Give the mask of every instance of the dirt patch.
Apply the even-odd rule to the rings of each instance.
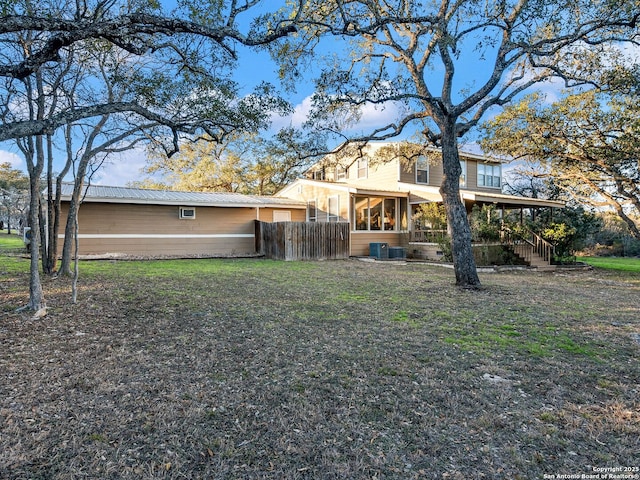
[[[63,279],[45,280],[49,314],[38,322],[12,310],[26,301],[27,274],[7,271],[0,286],[0,479],[120,478],[278,478],[410,478],[542,478],[546,474],[591,474],[594,467],[637,466],[640,447],[640,348],[633,336],[640,334],[639,276],[605,274],[599,271],[554,273],[508,272],[481,275],[485,288],[475,293],[454,288],[451,270],[426,265],[344,261],[303,263],[221,259],[177,262],[93,262],[83,270],[78,306],[69,305],[69,284]]]

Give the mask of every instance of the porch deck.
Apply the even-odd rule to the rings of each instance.
[[[505,247],[522,260],[526,265],[541,270],[550,270],[554,269],[553,261],[555,252],[554,246],[533,232],[529,231],[517,234],[506,228],[501,233],[501,239],[495,243],[479,242],[474,242],[474,248],[488,248],[492,246],[498,246]],[[418,255],[431,260],[441,260],[444,255],[440,246],[443,238],[447,235],[446,230],[414,230],[410,232],[409,249],[410,254]]]

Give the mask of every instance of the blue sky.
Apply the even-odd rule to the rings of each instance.
[[[140,147],[108,159],[91,181],[98,184],[116,186],[122,186],[129,182],[142,179],[145,175],[140,172],[146,162],[146,155],[144,147]],[[256,86],[265,81],[278,85],[277,67],[266,52],[257,52],[253,50],[247,50],[240,53],[240,60],[235,71],[235,77],[243,93],[251,93]],[[275,117],[270,131],[275,133],[279,128],[291,125],[298,127],[304,123],[311,106],[311,97],[314,89],[312,81],[307,80],[298,84],[295,91],[287,91],[284,95],[294,108],[294,113],[286,117]],[[26,165],[18,149],[10,142],[2,142],[0,146],[0,163],[8,161],[16,168],[26,171]],[[360,126],[366,128],[380,124],[380,115],[387,116],[388,112],[377,111],[370,107]],[[59,153],[55,168],[61,168],[63,154]]]
[[[235,77],[244,92],[249,93],[262,81],[269,81],[277,84],[276,66],[271,60],[266,52],[259,53],[248,50],[241,51]],[[142,147],[113,158],[102,167],[94,182],[106,185],[123,185],[130,181],[142,179],[140,171],[145,164],[145,152]],[[313,84],[308,80],[298,83],[296,92],[287,92],[286,97],[296,110],[290,117],[274,119],[273,131],[279,127],[291,125],[299,126],[303,123],[310,108],[310,97],[313,92]],[[461,80],[457,86],[461,88],[476,83],[481,83],[488,77],[487,61],[483,59],[476,52],[461,59],[457,75]],[[387,110],[367,108],[359,127],[363,130],[368,130],[387,121],[396,106],[387,104]],[[9,142],[0,143],[0,162],[8,161],[15,167],[26,171],[26,167],[16,147]],[[539,86],[548,96],[548,100],[556,99],[561,88],[557,82]],[[327,52],[346,54],[343,43],[334,42],[325,46]],[[475,150],[474,145],[462,146],[467,150]],[[439,73],[435,70],[434,82],[438,82]],[[473,140],[473,136],[469,135],[466,141]],[[488,63],[492,57],[488,54]]]

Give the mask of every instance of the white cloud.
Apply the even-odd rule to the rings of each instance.
[[[391,123],[399,116],[401,106],[393,102],[387,102],[380,105],[369,104],[365,105],[361,108],[361,116],[360,121],[346,129],[346,131],[367,131]],[[308,120],[312,107],[312,97],[310,94],[294,107],[294,111],[291,115],[284,117],[277,116],[273,118],[272,128],[276,130],[283,127],[291,126],[299,129]]]
[[[282,128],[290,127],[299,128],[307,121],[311,107],[311,96],[307,96],[300,103],[295,106],[292,114],[285,116],[274,115],[272,118],[272,124],[271,128],[276,131]]]
[[[368,104],[361,108],[361,118],[357,125],[353,125],[352,129],[363,130],[368,130],[387,125],[396,121],[401,112],[399,104],[390,101],[380,105]]]
[[[16,154],[5,150],[0,150],[0,163],[5,163],[7,162],[11,164],[12,168],[16,169],[20,169],[22,170],[26,169],[26,165],[24,163],[22,158]]]
[[[144,149],[133,149],[116,156],[110,157],[99,169],[92,179],[92,183],[97,185],[114,186],[126,186],[127,183],[140,180],[145,176],[141,170],[146,164],[146,154]]]

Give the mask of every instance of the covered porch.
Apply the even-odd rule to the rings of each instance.
[[[524,228],[525,215],[535,216],[543,209],[548,209],[552,217],[553,208],[563,208],[565,203],[557,201],[520,197],[498,193],[461,190],[461,196],[469,216],[477,209],[489,206],[499,217],[499,226],[493,234],[487,238],[472,230],[474,254],[479,265],[485,265],[507,263],[522,264],[539,268],[548,268],[552,264],[554,257],[554,247],[537,233]],[[410,201],[413,220],[409,234],[408,253],[417,258],[441,261],[447,257],[446,244],[447,233],[446,223],[431,224],[420,220],[419,211],[424,204],[441,205],[441,197],[433,189],[429,188],[421,192],[413,191]],[[510,228],[505,221],[508,217],[519,222],[518,228]]]

